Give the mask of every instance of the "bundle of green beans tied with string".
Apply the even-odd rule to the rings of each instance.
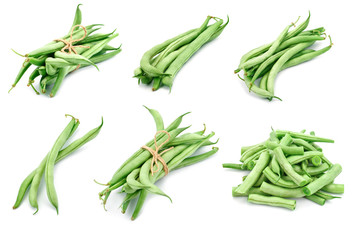
[[[58,214],[58,200],[54,183],[54,168],[56,164],[73,152],[80,148],[88,142],[95,138],[99,133],[103,125],[103,119],[99,126],[91,130],[82,137],[72,142],[72,143],[65,147],[64,146],[75,132],[80,124],[80,121],[72,116],[67,114],[66,116],[70,116],[71,120],[56,140],[52,148],[41,162],[39,166],[28,175],[23,181],[20,186],[15,204],[13,205],[13,209],[18,208],[23,200],[27,190],[29,189],[29,199],[30,205],[36,209],[35,215],[39,209],[37,200],[39,188],[43,176],[45,176],[46,189],[48,198],[50,202],[55,208]]]
[[[316,136],[314,132],[310,132],[310,134],[305,134],[305,130],[297,132],[278,130],[271,132],[269,139],[256,145],[241,148],[241,155],[240,164],[223,164],[223,168],[229,168],[241,170],[250,170],[249,174],[243,177],[243,182],[232,190],[233,197],[248,197],[248,202],[273,206],[282,207],[294,210],[296,206],[296,201],[288,198],[306,198],[320,205],[324,205],[327,200],[330,200],[339,197],[331,194],[343,194],[345,185],[333,183],[334,179],[341,173],[342,167],[338,164],[332,164],[325,156],[322,150],[315,142],[322,142],[333,143],[333,140]]]
[[[59,89],[64,78],[70,73],[78,69],[91,65],[97,68],[96,64],[109,59],[121,52],[121,46],[117,47],[111,47],[108,43],[119,35],[115,31],[106,34],[98,33],[92,34],[102,28],[102,24],[94,24],[86,26],[81,26],[82,16],[79,3],[77,7],[73,23],[68,34],[59,39],[56,39],[42,47],[24,55],[14,52],[21,56],[26,58],[9,92],[15,87],[25,73],[32,65],[36,67],[29,76],[28,86],[32,87],[36,94],[45,93],[51,86],[50,97],[54,97]],[[41,77],[40,84],[41,91],[36,90],[33,84],[37,77]]]
[[[260,97],[265,98],[271,101],[274,98],[282,100],[274,95],[274,87],[275,79],[279,72],[285,69],[302,63],[310,60],[328,51],[333,46],[330,35],[329,37],[330,41],[329,45],[319,50],[315,50],[308,48],[318,41],[322,41],[326,39],[325,29],[322,27],[305,31],[310,21],[310,12],[308,18],[302,23],[297,26],[293,23],[287,26],[281,33],[274,42],[256,48],[243,55],[239,65],[234,73],[239,73],[242,69],[243,73],[243,78],[238,74],[238,77],[244,81],[249,90],[253,92]],[[290,31],[289,31],[292,26],[296,27]],[[258,79],[259,83],[255,83]]]
[[[202,25],[198,28],[188,31],[157,45],[146,52],[141,59],[139,68],[135,69],[133,77],[138,78],[138,83],[140,83],[148,85],[152,83],[152,90],[154,91],[158,90],[161,86],[167,86],[171,90],[175,76],[181,68],[189,59],[197,51],[205,44],[213,40],[219,36],[227,25],[229,21],[229,17],[224,24],[222,19],[216,17],[208,16]],[[217,21],[209,26],[210,19]]]
[[[189,113],[186,113],[175,119],[166,129],[161,116],[157,110],[147,108],[155,120],[157,132],[154,138],[147,143],[122,164],[120,168],[115,172],[111,180],[106,184],[106,188],[98,194],[103,202],[104,207],[111,192],[121,187],[121,193],[126,194],[121,206],[123,213],[125,213],[128,207],[131,202],[136,202],[135,210],[132,215],[132,220],[136,219],[149,193],[157,194],[172,199],[154,184],[156,182],[172,171],[187,166],[191,165],[206,159],[217,152],[219,148],[213,147],[210,151],[193,156],[199,149],[205,146],[213,145],[217,143],[210,140],[214,135],[213,132],[205,136],[205,129],[194,133],[187,133],[179,135],[190,127],[179,128],[183,117]]]

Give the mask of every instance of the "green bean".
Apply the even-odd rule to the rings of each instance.
[[[53,70],[56,74],[57,68],[59,68],[67,67],[73,65],[77,66],[75,64],[71,64],[71,63],[65,60],[60,58],[56,58],[48,57],[46,60],[46,66],[45,64],[46,69],[46,73],[49,75],[54,75]],[[48,72],[51,70],[53,72]]]
[[[270,64],[263,70],[261,74],[259,74],[259,77],[263,77],[263,76],[267,75],[262,84],[263,85],[262,89],[266,89],[267,87],[268,86],[264,86],[266,81],[266,85],[267,83],[267,79],[271,69],[272,68],[274,64]],[[315,50],[311,49],[305,49],[292,56],[289,61],[293,59],[301,56],[306,54],[315,52]],[[283,70],[287,67],[280,69]]]
[[[183,152],[170,161],[169,165],[168,163],[169,170],[176,168],[185,158],[189,157],[199,148],[208,140],[216,134],[213,132],[211,132],[211,133],[207,135],[205,139],[200,142],[190,146]]]
[[[140,182],[135,179],[139,177],[140,169],[138,168],[139,169],[135,169],[127,176],[126,181],[129,186],[133,189],[136,190],[146,188],[146,186]]]
[[[279,47],[276,52],[277,53],[286,49],[297,44],[302,43],[308,42],[321,41],[326,39],[327,38],[320,35],[301,35],[299,36],[293,37],[281,43]]]
[[[43,66],[47,57],[47,55],[42,55],[44,56],[41,56],[37,58],[32,57],[28,57],[25,61],[31,63],[32,65],[39,66]]]
[[[44,66],[40,66],[42,67],[38,67],[37,69],[40,75],[42,76],[46,75],[46,70]]]
[[[243,164],[237,164],[229,163],[226,163],[222,164],[223,168],[228,168],[233,169],[242,170],[244,169]]]
[[[208,42],[211,37],[222,24],[224,22],[220,19],[215,23],[210,26],[198,36],[195,40],[191,42],[187,48],[174,60],[168,68],[165,73],[166,75],[163,79],[163,84],[167,86],[171,89],[173,82],[173,80],[175,76],[185,62],[197,51],[203,45],[207,42]]]
[[[81,41],[77,42],[77,45],[82,45],[84,44],[96,42],[106,39],[115,33],[116,29],[110,33],[104,34],[100,33],[92,35],[87,37]],[[108,47],[104,50],[106,51],[110,50],[114,50],[116,49],[112,47]]]
[[[278,175],[278,178],[282,177],[281,176],[281,169],[279,164],[276,159],[275,155],[273,155],[271,161],[269,165],[272,171]]]
[[[149,176],[150,169],[152,162],[152,158],[151,158],[145,162],[141,167],[140,174],[139,178],[142,185],[146,186],[146,190],[152,193],[167,197],[171,202],[172,202],[171,198],[166,194],[158,187],[153,183],[155,182],[151,180]],[[185,146],[181,145],[176,147],[170,151],[166,152],[162,157],[164,160],[166,164],[172,159],[185,150],[190,147]],[[158,172],[162,170],[162,165],[158,165],[157,170]]]
[[[129,204],[131,201],[131,200],[136,198],[140,192],[141,191],[136,191],[136,192],[128,194],[127,193],[120,207],[122,208],[122,213],[125,213]]]
[[[219,36],[223,31],[228,24],[229,22],[229,16],[227,16],[227,20],[226,23],[219,27],[215,32],[210,38],[208,41],[209,42],[210,42]]]
[[[150,113],[153,117],[156,124],[156,130],[159,131],[164,130],[164,123],[162,118],[160,114],[157,110],[153,109],[149,109],[148,107],[144,106]]]
[[[329,139],[325,138],[321,138],[316,136],[300,133],[288,131],[278,130],[276,130],[276,135],[279,137],[283,136],[288,133],[289,134],[294,138],[297,138],[305,140],[309,142],[323,142],[334,143],[334,140]]]
[[[274,94],[274,84],[275,78],[279,72],[280,72],[283,65],[294,55],[306,48],[312,45],[315,42],[306,42],[304,43],[300,43],[292,47],[283,54],[277,61],[272,68],[269,74],[269,76],[267,82],[267,88],[270,93]]]
[[[131,220],[135,220],[140,212],[141,209],[146,199],[148,192],[145,190],[140,190],[140,195],[137,202],[135,209],[131,218]]]
[[[273,150],[277,160],[281,167],[288,176],[290,176],[293,181],[299,186],[304,186],[308,181],[303,177],[297,173],[295,171],[291,165],[287,160],[281,147],[282,146],[278,147]]]
[[[189,134],[175,138],[171,143],[171,146],[184,145],[188,145],[196,143],[205,139],[205,136],[200,135],[198,134],[193,133]]]
[[[319,156],[315,156],[310,159],[312,164],[315,166],[320,166],[322,163],[322,158]]]
[[[327,185],[333,182],[334,179],[340,174],[342,170],[341,165],[338,164],[334,164],[326,173],[319,178],[309,184],[303,188],[303,191],[306,196],[312,195],[313,194],[321,189]]]
[[[270,102],[273,98],[279,99],[277,100],[283,101],[278,97],[273,95],[273,94],[266,90],[258,87],[255,85],[251,85],[251,79],[245,76],[244,80],[247,87],[253,92],[259,96],[263,98],[269,99]],[[239,78],[241,77],[239,76],[238,76]]]
[[[187,112],[187,113],[181,115],[172,122],[165,130],[165,131],[170,132],[178,128],[182,121],[183,117],[190,113],[191,112]],[[121,168],[123,168],[128,163],[139,156],[142,153],[146,151],[142,148],[137,151],[129,158],[123,163],[122,167],[121,167],[115,172],[119,172]],[[153,146],[154,148],[154,138],[147,143],[145,145],[152,148]],[[163,133],[161,133],[157,135],[157,140],[165,136],[165,134]]]
[[[296,144],[296,145],[304,147],[305,150],[310,151],[318,151],[315,147],[306,141],[302,139],[294,138],[293,139],[294,144]]]
[[[308,152],[304,152],[303,155],[294,155],[287,157],[288,162],[293,165],[294,164],[296,164],[308,159],[312,159],[314,157],[319,157],[323,156],[323,154],[322,152],[314,151],[306,151]]]
[[[116,33],[106,39],[103,40],[97,43],[90,48],[83,52],[81,55],[86,58],[90,58],[94,55],[101,51],[103,48],[105,46],[113,39],[117,37],[119,34]]]
[[[250,157],[258,152],[261,152],[259,151],[263,150],[267,148],[262,144],[257,144],[259,145],[256,145],[250,148],[242,154],[240,161],[243,162],[244,162],[245,159]]]
[[[71,54],[65,53],[58,51],[54,53],[55,58],[58,58],[63,59],[73,64],[89,64],[93,66],[98,70],[100,69],[92,62],[86,57],[83,56],[78,54]]]
[[[67,126],[55,142],[49,154],[48,161],[47,159],[45,170],[45,175],[46,187],[48,198],[51,203],[56,209],[56,210],[58,214],[58,201],[55,189],[54,182],[54,168],[55,162],[59,152],[65,143],[71,131],[75,124],[75,120],[73,117]]]
[[[245,194],[256,182],[262,173],[263,169],[267,166],[270,160],[270,156],[268,152],[264,152],[260,155],[259,162],[255,165],[254,169],[253,169],[245,180],[235,191],[241,194]]]
[[[290,189],[282,187],[267,183],[268,182],[263,182],[260,188],[261,191],[273,196],[288,198],[300,198],[305,196],[305,195],[302,190],[302,188],[296,188]]]
[[[269,205],[270,206],[283,207],[292,210],[294,210],[296,206],[296,201],[294,200],[286,199],[278,197],[268,196],[266,196],[258,194],[250,194],[248,197],[248,202],[254,203],[257,204]]]
[[[336,198],[342,198],[340,197],[331,195],[322,191],[319,191],[315,193],[315,195],[325,199],[326,200],[330,200]]]
[[[268,72],[262,76],[260,81],[259,88],[267,91],[267,87],[266,84],[267,86],[267,81],[269,74]]]
[[[241,147],[241,155],[242,155],[247,151],[252,148],[262,145],[263,145],[263,143],[259,143],[261,144],[258,144],[250,146],[245,146]]]
[[[265,144],[265,146],[269,149],[273,150],[277,148],[279,148],[286,154],[295,155],[295,154],[299,155],[304,154],[304,148],[302,147],[295,147],[289,146],[278,144],[275,143],[270,141],[266,141]]]
[[[301,56],[294,58],[285,63],[281,68],[281,70],[283,70],[285,69],[299,64],[310,60],[330,50],[333,44],[329,35],[330,41],[330,45],[322,49],[316,51],[301,55]]]
[[[246,69],[261,63],[273,54],[277,49],[281,43],[284,39],[288,32],[291,26],[293,26],[293,24],[290,24],[284,29],[278,37],[267,51],[263,54],[248,60],[240,68]]]
[[[38,72],[39,67],[37,68],[30,74],[29,79],[28,85],[29,87],[31,83],[32,84],[38,76],[40,76],[39,70]]]
[[[181,47],[182,46],[189,44],[191,42],[197,37],[206,29],[209,22],[213,17],[209,16],[207,16],[207,17],[203,24],[197,29],[193,32],[189,33],[189,34],[182,37],[178,39],[170,44],[160,53],[158,58],[151,64],[155,66],[160,62],[160,61],[164,59],[168,54]]]
[[[96,56],[95,55],[89,59],[91,61],[96,64],[102,62],[111,58],[115,56],[121,52],[123,50],[120,48],[117,49],[111,52],[103,54]],[[80,66],[83,67],[87,65],[85,65]]]
[[[24,62],[24,63],[21,68],[18,74],[15,79],[14,84],[13,82],[11,89],[7,92],[10,92],[17,84],[20,80],[24,74],[29,68],[31,65],[32,64],[28,62]]]
[[[164,59],[159,62],[156,66],[159,70],[164,72],[175,59],[183,52],[188,45],[185,45],[183,46],[177,50],[172,52],[165,57]],[[154,91],[158,90],[161,84],[161,77],[154,77],[154,82],[152,90]]]
[[[36,209],[35,214],[34,212],[35,215],[38,211],[39,210],[37,201],[38,189],[45,170],[46,164],[48,160],[50,152],[45,156],[45,157],[36,170],[36,172],[32,181],[32,183],[29,192],[29,201],[31,206]],[[69,135],[68,136],[67,140],[71,137],[78,127],[80,123],[79,121],[76,121]],[[57,156],[55,163],[55,165],[59,158]]]
[[[277,175],[268,167],[266,167],[263,171],[264,174],[268,180],[272,183],[281,187],[288,188],[298,188],[299,186],[292,181],[288,181],[283,179]]]
[[[247,167],[248,168],[250,163],[252,162],[257,159],[258,159],[260,155],[264,152],[265,152],[269,151],[266,149],[264,149],[260,151],[245,159],[243,163],[243,167]]]
[[[174,168],[174,170],[188,166],[199,162],[204,160],[208,158],[214,154],[220,149],[216,147],[213,147],[212,150],[209,151],[202,154],[201,154],[194,156],[186,158],[179,164]]]
[[[39,56],[53,53],[62,49],[65,45],[63,42],[57,42],[50,44],[46,45],[27,54],[26,57],[39,57]],[[81,38],[84,34],[84,30],[81,28],[80,30],[74,31],[72,39],[77,39]],[[91,29],[95,26],[97,26],[100,24],[94,24],[85,27],[87,31],[88,36],[89,35],[93,32],[97,30],[98,29]],[[68,41],[70,36],[68,34],[65,38],[61,38],[67,41]]]
[[[323,187],[321,190],[327,192],[337,194],[343,194],[344,192],[344,184],[336,184],[330,183],[332,184],[329,184]]]
[[[69,31],[68,34],[71,34],[72,31],[75,30],[79,29],[79,27],[77,27],[73,29],[74,26],[79,25],[81,24],[82,20],[82,14],[80,8],[80,6],[83,4],[78,4],[78,5],[76,9],[75,15],[72,26]]]
[[[151,154],[147,151],[143,151],[138,157],[137,155],[136,162],[134,158],[134,160],[129,162],[121,168],[120,169],[119,171],[115,173],[113,177],[108,184],[111,186],[112,185],[116,183],[126,176],[134,169],[138,167],[143,164],[146,160],[150,158]],[[170,142],[178,135],[183,131],[187,129],[188,127],[186,128],[182,128],[176,129],[170,132],[169,133],[171,137],[168,143]],[[168,136],[165,136],[157,140],[158,145],[162,144],[164,141],[168,139]],[[166,145],[162,146],[166,148]]]
[[[256,187],[260,187],[262,183],[262,182],[266,182],[267,181],[267,177],[263,174],[265,173],[261,173],[260,177],[258,179],[253,186]]]
[[[22,201],[27,190],[31,184],[34,176],[35,176],[36,170],[34,170],[25,178],[21,184],[19,189],[18,192],[16,200],[13,206],[13,209],[15,209],[19,207]]]
[[[191,30],[186,32],[168,40],[162,43],[157,45],[146,52],[145,53],[142,58],[140,62],[140,66],[142,70],[146,72],[150,77],[162,76],[165,74],[164,73],[160,71],[155,67],[151,65],[150,60],[151,59],[165,49],[168,45],[177,40],[197,30],[198,29],[193,29]]]
[[[233,187],[232,189],[232,193],[233,197],[243,197],[247,196],[251,194],[255,194],[266,195],[268,194],[262,192],[259,187],[254,187],[250,188],[248,192],[244,194],[241,194],[235,191],[237,187]]]
[[[307,168],[307,172],[310,176],[314,176],[322,173],[328,170],[329,169],[329,165],[326,163],[321,164],[323,165],[317,166],[310,166]],[[303,172],[299,166],[295,165],[293,165],[294,170],[298,173],[300,173],[302,174]]]
[[[59,69],[56,80],[55,81],[53,88],[51,90],[50,96],[51,98],[55,96],[60,87],[61,84],[67,73],[69,68],[67,67]]]
[[[315,195],[311,195],[309,196],[305,196],[305,198],[314,202],[320,205],[324,205],[326,201],[327,200],[319,196]]]
[[[267,44],[252,50],[247,53],[241,58],[239,66],[237,70],[235,70],[235,73],[239,72],[242,68],[242,65],[247,61],[250,59],[260,55],[261,54],[267,51],[272,46],[274,42]],[[305,32],[301,32],[308,26],[310,19],[310,12],[309,15],[307,19],[297,27],[293,30],[288,33],[284,39],[285,41],[295,36],[300,35],[305,35]],[[316,29],[320,32],[323,32],[322,29]],[[308,32],[312,34],[311,30],[310,32],[309,30]]]

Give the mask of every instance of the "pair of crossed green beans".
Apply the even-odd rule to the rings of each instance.
[[[291,31],[288,30],[296,24],[289,24],[281,33],[274,42],[262,46],[254,49],[243,55],[239,65],[235,72],[236,74],[243,70],[243,78],[238,74],[239,78],[243,80],[250,91],[253,92],[260,97],[265,98],[271,101],[274,98],[282,100],[274,95],[274,88],[275,80],[279,72],[285,69],[302,63],[310,60],[328,51],[333,45],[329,35],[330,45],[319,50],[315,50],[308,48],[318,41],[322,41],[326,39],[325,29],[322,27],[315,29],[305,31],[310,21],[310,12],[308,18]],[[254,83],[259,79],[258,84]]]
[[[98,194],[103,203],[104,207],[111,192],[121,187],[120,193],[124,193],[125,197],[121,205],[124,214],[131,202],[137,202],[133,213],[131,219],[135,220],[140,212],[149,193],[157,194],[172,199],[154,184],[167,174],[163,165],[159,164],[156,171],[151,174],[152,155],[148,150],[141,148],[128,158],[114,174],[110,181],[106,184],[106,188]],[[205,129],[197,132],[191,133],[180,134],[190,127],[179,128],[182,118],[189,113],[185,113],[176,119],[165,129],[163,119],[157,110],[147,108],[155,120],[156,126],[158,133],[155,137],[156,141],[152,140],[144,145],[152,149],[162,145],[161,151],[168,149],[162,156],[169,172],[187,166],[191,165],[206,159],[218,151],[216,147],[209,151],[195,156],[191,156],[195,153],[202,147],[217,144],[209,140],[214,136],[213,132],[205,136]]]
[[[100,33],[92,34],[102,28],[102,24],[94,24],[83,27],[79,26],[82,21],[82,15],[79,4],[77,7],[73,23],[68,34],[60,38],[64,41],[55,40],[42,47],[24,55],[17,54],[26,58],[9,92],[15,87],[28,69],[32,66],[36,67],[29,76],[28,86],[32,87],[36,94],[46,93],[48,88],[51,88],[49,96],[54,97],[58,91],[65,77],[70,73],[78,69],[91,65],[97,68],[96,64],[109,59],[121,52],[121,47],[113,47],[107,44],[119,35],[115,31],[105,34]],[[65,42],[71,42],[75,51],[62,52],[61,50],[66,46]],[[32,85],[37,77],[41,77],[40,84],[40,92]]]
[[[271,132],[269,139],[256,145],[241,148],[241,155],[240,164],[223,164],[223,168],[229,168],[250,171],[249,174],[243,177],[243,182],[232,190],[233,196],[248,197],[248,202],[273,206],[282,207],[294,210],[296,206],[296,201],[288,198],[306,198],[320,205],[324,205],[326,201],[339,197],[329,194],[342,194],[344,191],[344,184],[334,184],[333,182],[342,170],[340,164],[333,164],[327,159],[319,146],[314,142],[324,142],[333,143],[334,141],[330,139],[315,136],[315,133],[305,134],[305,130],[299,132],[295,132],[278,130]]]
[[[23,181],[19,189],[16,201],[13,207],[14,210],[19,207],[28,189],[29,189],[29,199],[30,205],[36,209],[35,215],[39,210],[37,199],[39,187],[42,179],[45,174],[46,191],[48,198],[50,202],[55,208],[58,214],[58,199],[55,188],[54,181],[54,168],[56,163],[57,163],[96,137],[100,131],[103,125],[103,120],[98,127],[90,131],[82,137],[74,141],[70,144],[67,147],[63,148],[66,143],[69,139],[74,133],[80,124],[79,120],[69,115],[65,115],[71,117],[70,121],[66,127],[58,137],[49,153],[45,157],[37,168],[30,173]]]
[[[149,85],[152,83],[152,90],[154,91],[158,90],[161,86],[166,86],[171,90],[175,76],[182,67],[189,59],[197,51],[205,44],[213,40],[219,36],[227,25],[229,21],[229,17],[226,23],[223,23],[223,20],[215,17],[208,16],[202,25],[198,28],[188,31],[157,45],[146,52],[141,59],[139,68],[135,69],[133,77],[138,78],[138,83]],[[217,21],[209,26],[210,19]]]

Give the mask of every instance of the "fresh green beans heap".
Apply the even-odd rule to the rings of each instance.
[[[136,202],[135,210],[132,215],[132,220],[136,219],[143,205],[148,193],[156,194],[167,197],[171,200],[169,196],[164,193],[155,183],[166,175],[167,171],[175,170],[204,160],[217,152],[219,148],[213,147],[210,151],[194,156],[192,156],[196,151],[204,146],[216,144],[217,142],[211,142],[210,139],[214,136],[213,132],[204,136],[205,129],[201,131],[179,135],[190,127],[179,128],[183,117],[189,113],[185,113],[176,119],[165,129],[164,124],[161,116],[157,110],[147,108],[155,120],[157,132],[155,137],[156,141],[150,140],[144,147],[140,149],[124,162],[118,170],[114,174],[112,178],[106,185],[106,189],[99,193],[100,198],[103,202],[104,207],[112,191],[121,187],[120,193],[126,194],[121,206],[123,213],[125,213],[130,202]],[[151,172],[153,156],[148,150],[144,149],[145,146],[152,149],[160,147],[159,152],[165,164],[156,164],[157,171]],[[165,148],[166,153],[162,154]]]
[[[90,131],[82,137],[74,141],[66,147],[64,149],[64,146],[70,137],[71,137],[78,127],[80,123],[79,120],[69,115],[65,115],[72,118],[69,123],[63,131],[59,136],[49,153],[45,157],[37,168],[34,170],[25,178],[20,186],[15,204],[14,203],[13,210],[19,207],[24,197],[27,190],[29,189],[29,197],[30,205],[36,209],[35,215],[39,210],[37,199],[40,183],[44,174],[45,174],[45,179],[47,195],[50,202],[55,208],[58,214],[58,202],[57,195],[55,190],[54,181],[54,167],[56,163],[57,163],[82,146],[96,137],[100,131],[103,125],[103,119],[99,126]]]
[[[270,101],[275,98],[282,100],[274,95],[274,87],[275,79],[279,72],[285,69],[310,60],[328,51],[333,45],[329,35],[330,45],[319,50],[314,50],[309,48],[317,41],[321,41],[326,39],[325,29],[322,27],[315,29],[305,31],[310,21],[310,12],[307,19],[292,30],[289,31],[291,27],[296,25],[293,23],[287,26],[281,33],[274,42],[256,48],[243,55],[239,65],[235,72],[238,73],[243,70],[243,78],[238,74],[238,77],[244,81],[249,90],[253,92],[260,97],[268,99]],[[254,82],[259,79],[258,85]]]
[[[252,146],[242,147],[241,152],[240,164],[223,164],[223,168],[229,168],[241,170],[250,170],[249,174],[243,177],[243,182],[232,190],[233,197],[244,196],[248,196],[248,202],[259,204],[282,207],[294,210],[296,206],[296,201],[288,198],[306,198],[320,205],[324,205],[326,201],[338,197],[330,194],[340,194],[344,193],[344,184],[334,184],[333,181],[342,171],[340,164],[333,164],[327,159],[319,146],[314,142],[322,142],[333,143],[334,141],[330,139],[315,136],[315,133],[305,134],[305,130],[299,132],[295,132],[278,130],[271,132],[269,139],[264,142]]]
[[[154,91],[158,90],[161,86],[165,85],[171,90],[175,76],[181,68],[189,59],[197,51],[205,44],[213,40],[219,36],[227,25],[229,21],[229,17],[226,23],[223,23],[223,20],[216,17],[208,16],[202,25],[198,28],[190,30],[153,47],[144,54],[140,62],[140,67],[134,70],[134,77],[138,79],[138,83],[140,83],[148,85],[152,83],[152,90]],[[217,21],[213,24],[209,25],[211,18]]]
[[[36,94],[46,93],[47,89],[51,88],[50,93],[50,97],[54,97],[59,89],[62,82],[68,74],[78,69],[91,65],[97,68],[96,64],[111,58],[121,52],[121,47],[113,47],[107,44],[119,35],[115,31],[106,34],[98,33],[92,34],[102,28],[102,24],[94,24],[83,27],[80,25],[82,21],[82,15],[79,4],[77,7],[73,23],[68,34],[64,36],[59,40],[55,40],[38,49],[24,55],[17,54],[26,58],[9,92],[14,88],[28,69],[33,65],[36,67],[29,76],[28,86],[32,87]],[[41,77],[40,84],[41,91],[36,90],[33,84],[37,77]],[[71,42],[72,48],[67,52],[63,49],[67,45],[62,41]]]

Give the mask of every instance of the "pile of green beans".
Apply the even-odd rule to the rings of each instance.
[[[105,184],[106,188],[98,194],[103,203],[104,207],[112,191],[121,187],[120,193],[126,194],[123,201],[120,206],[124,214],[131,202],[137,202],[132,216],[132,220],[136,219],[149,193],[157,194],[168,198],[171,200],[169,196],[163,192],[160,188],[155,185],[155,182],[162,178],[166,175],[162,164],[157,165],[158,171],[153,174],[150,171],[152,156],[149,151],[141,148],[125,161],[121,166],[114,174],[111,180]],[[190,127],[179,128],[183,117],[189,113],[185,113],[177,118],[165,129],[163,119],[157,110],[147,108],[155,120],[157,131],[165,130],[169,135],[163,132],[156,135],[157,147],[168,139],[170,140],[163,145],[163,149],[158,153],[165,149],[172,148],[161,156],[168,167],[169,172],[187,166],[191,165],[206,159],[217,152],[218,148],[214,147],[209,151],[198,155],[192,156],[195,152],[204,146],[209,146],[218,143],[209,140],[214,136],[214,132],[204,136],[205,129],[197,132],[180,134]],[[153,149],[155,145],[154,139],[145,144],[148,147]]]
[[[96,64],[112,58],[121,52],[121,46],[117,47],[113,47],[108,44],[111,40],[117,37],[119,35],[115,31],[105,34],[100,33],[92,34],[100,29],[101,29],[102,24],[94,24],[85,26],[86,32],[79,26],[82,21],[82,15],[79,4],[77,7],[73,23],[68,34],[60,38],[67,41],[79,39],[85,36],[83,40],[75,42],[71,45],[76,49],[77,54],[69,52],[65,53],[61,51],[65,45],[63,42],[55,40],[38,49],[24,55],[19,54],[13,50],[16,53],[21,56],[26,58],[9,92],[15,87],[28,69],[33,65],[35,68],[29,76],[29,80],[27,85],[32,87],[36,94],[45,93],[51,88],[49,96],[54,97],[58,91],[65,77],[70,73],[78,69],[91,65],[97,68]],[[40,84],[40,92],[33,85],[37,77],[41,77]]]
[[[333,45],[329,35],[330,45],[319,50],[314,50],[309,48],[317,41],[321,41],[326,39],[325,29],[322,27],[315,29],[305,31],[310,21],[310,12],[307,19],[292,30],[289,31],[291,27],[296,25],[293,23],[287,26],[281,33],[274,42],[261,46],[250,51],[242,56],[239,66],[235,71],[239,78],[243,80],[250,91],[262,98],[268,99],[270,101],[274,98],[282,100],[274,95],[274,87],[275,79],[279,72],[285,69],[302,63],[310,60],[328,51]],[[238,73],[243,69],[243,79]]]
[[[342,170],[341,164],[332,164],[324,155],[323,150],[314,142],[320,142],[333,143],[333,140],[316,136],[313,131],[306,135],[304,130],[300,132],[295,132],[278,130],[272,131],[268,140],[252,146],[242,147],[241,152],[240,164],[223,164],[223,168],[229,168],[241,170],[250,171],[249,174],[243,177],[243,182],[231,190],[234,197],[248,197],[248,202],[259,204],[282,207],[294,210],[296,206],[296,201],[288,198],[305,198],[314,202],[320,205],[324,205],[326,201],[339,197],[331,194],[340,194],[344,193],[344,185],[332,183]]]
[[[152,90],[154,91],[158,90],[161,86],[167,86],[171,90],[175,76],[181,68],[189,59],[195,53],[205,44],[213,40],[219,36],[227,25],[229,21],[229,17],[224,24],[222,19],[216,17],[208,16],[202,25],[198,28],[190,30],[153,47],[144,54],[140,62],[140,66],[134,72],[134,77],[138,79],[138,84],[142,83],[148,85],[152,84]],[[216,21],[214,24],[208,25],[212,18]]]
[[[45,157],[41,162],[39,166],[28,175],[23,181],[20,186],[15,204],[13,206],[13,210],[19,207],[28,189],[29,189],[29,199],[30,205],[36,209],[35,214],[37,213],[39,209],[37,199],[39,187],[44,174],[45,175],[45,179],[47,195],[50,202],[55,208],[58,214],[58,200],[55,188],[54,181],[54,168],[55,164],[59,162],[72,153],[81,147],[88,142],[95,138],[99,133],[103,125],[103,119],[99,126],[91,130],[86,134],[82,137],[70,143],[67,147],[63,147],[68,141],[70,137],[74,134],[80,123],[79,120],[70,115],[65,115],[71,117],[70,121],[66,127],[58,137],[49,153]]]

